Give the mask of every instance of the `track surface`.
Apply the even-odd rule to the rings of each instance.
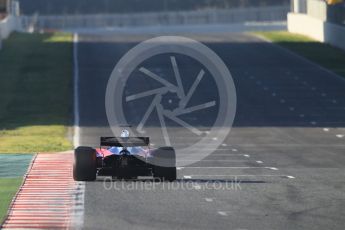
[[[218,35],[186,35],[204,43],[219,55],[230,69],[236,85],[238,101],[236,117],[232,131],[222,146],[205,160],[179,170],[178,174],[179,180],[174,183],[154,183],[150,181],[118,182],[110,189],[111,183],[103,178],[86,184],[84,229],[259,229],[342,229],[345,225],[345,191],[344,187],[345,143],[345,81],[286,51],[249,35],[241,34],[220,34]],[[81,144],[97,146],[99,135],[112,135],[109,129],[104,106],[105,88],[111,72],[117,62],[131,47],[151,36],[85,36],[80,36],[78,55],[80,73],[79,90],[80,108]],[[241,180],[239,187],[234,183],[234,179]],[[188,140],[189,136],[185,135],[181,137]]]

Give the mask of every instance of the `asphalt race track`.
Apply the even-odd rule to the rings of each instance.
[[[222,145],[204,160],[185,167],[178,168],[178,181],[173,183],[155,183],[150,180],[111,182],[106,178],[100,178],[95,182],[86,182],[84,222],[84,229],[246,229],[250,230],[267,229],[345,229],[345,199],[345,153],[345,81],[334,75],[283,49],[247,34],[218,34],[216,35],[183,35],[202,42],[219,55],[231,72],[237,90],[237,110],[232,130]],[[80,136],[81,145],[98,146],[99,136],[113,135],[108,127],[104,101],[107,82],[114,67],[121,57],[133,46],[152,36],[134,35],[107,36],[93,35],[80,35],[78,44]],[[179,139],[173,141],[182,145],[192,141],[193,137],[176,125],[170,125],[173,131]],[[210,116],[190,117],[190,123],[211,125],[212,123]],[[211,80],[196,100],[203,100],[214,93]],[[161,70],[151,69],[161,74],[169,68],[169,62],[163,65],[163,58],[153,64],[161,66]],[[129,89],[137,92],[148,83],[142,82]],[[195,76],[197,68],[192,65],[185,64],[186,69]],[[128,120],[138,121],[137,113],[128,112]],[[159,132],[160,128],[152,121],[151,129]],[[147,108],[144,104],[135,108],[141,110]]]

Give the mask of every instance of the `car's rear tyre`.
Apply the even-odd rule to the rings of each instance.
[[[153,159],[153,175],[154,177],[164,181],[175,181],[177,177],[176,166],[176,157],[175,150],[171,147],[162,147],[155,150],[154,149],[152,153]]]
[[[97,169],[96,156],[96,150],[90,147],[79,147],[75,149],[74,155],[73,176],[74,180],[79,181],[94,181],[96,178]]]

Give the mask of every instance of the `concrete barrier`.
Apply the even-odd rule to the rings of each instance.
[[[17,20],[14,16],[10,15],[3,19],[5,20],[0,21],[0,37],[1,39],[5,39],[9,36],[11,32],[17,28]]]
[[[321,42],[324,42],[345,50],[345,27],[340,25],[335,24],[304,14],[292,13],[288,13],[288,32],[296,33],[308,36]]]
[[[0,50],[2,47],[2,40],[6,39],[12,32],[16,30],[20,30],[20,20],[15,16],[9,15],[4,19],[0,21]]]
[[[28,29],[33,27],[37,30],[51,29],[62,30],[77,28],[94,28],[117,27],[131,27],[154,26],[188,25],[215,24],[224,24],[257,21],[255,22],[272,21],[286,21],[286,16],[290,8],[289,6],[274,6],[272,7],[238,8],[238,9],[221,10],[217,9],[213,10],[188,11],[178,12],[141,13],[131,14],[111,14],[89,15],[46,16],[21,16],[22,24]]]

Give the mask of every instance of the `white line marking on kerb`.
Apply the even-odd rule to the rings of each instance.
[[[80,130],[79,125],[80,121],[79,112],[79,72],[78,53],[78,34],[74,34],[73,43],[73,51],[74,71],[74,133],[73,140],[74,146],[75,148],[79,146],[80,142]]]

